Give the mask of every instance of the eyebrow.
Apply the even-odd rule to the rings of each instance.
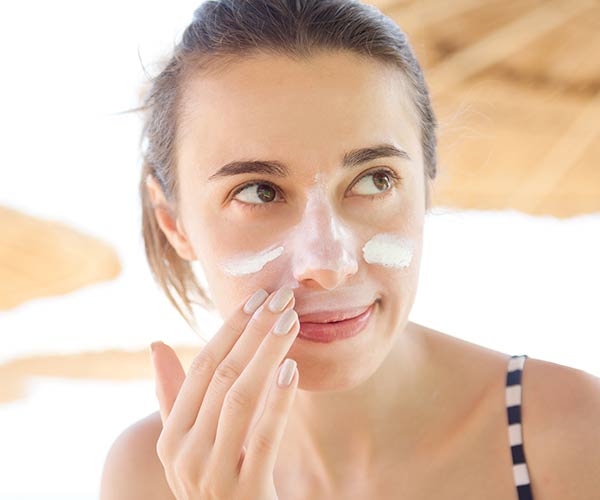
[[[271,175],[271,176],[282,177],[289,175],[289,169],[284,163],[273,160],[243,160],[229,162],[208,178],[209,181],[217,178],[249,173]],[[411,159],[407,152],[390,144],[379,144],[372,146],[353,150],[344,154],[342,165],[343,168],[352,168],[375,159],[387,157],[397,157],[408,160]]]

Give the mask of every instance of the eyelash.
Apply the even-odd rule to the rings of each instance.
[[[363,178],[374,174],[383,173],[389,176],[391,180],[391,185],[389,189],[379,194],[371,195],[365,195],[366,198],[372,201],[386,197],[403,179],[394,171],[388,168],[379,168],[379,169],[368,172],[357,180],[355,184]],[[250,186],[260,184],[270,185],[276,191],[279,196],[281,196],[281,191],[274,185],[268,182],[262,181],[251,181],[241,186],[232,194],[232,198],[245,189]],[[266,208],[273,203],[248,203],[236,200],[234,200],[243,205],[244,205],[244,209],[251,210]]]

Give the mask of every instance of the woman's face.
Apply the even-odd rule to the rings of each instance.
[[[395,336],[405,327],[416,293],[420,263],[425,205],[425,188],[419,128],[414,108],[398,71],[350,53],[324,53],[301,63],[281,56],[261,56],[243,60],[218,73],[190,79],[184,91],[176,146],[180,187],[178,215],[181,230],[204,271],[212,300],[224,318],[260,287],[270,292],[285,285],[294,289],[299,317],[312,312],[363,307],[376,303],[367,326],[359,335],[329,343],[317,343],[298,338],[288,354],[298,362],[302,389],[349,387],[370,376],[390,349]]]

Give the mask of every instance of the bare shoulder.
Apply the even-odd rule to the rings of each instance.
[[[522,375],[522,399],[521,412],[524,452],[530,478],[533,496],[547,500],[597,500],[600,489],[600,378],[579,369],[544,360],[528,357],[525,363]],[[425,333],[438,362],[458,374],[467,369],[468,380],[480,380],[488,394],[495,395],[490,399],[495,409],[498,405],[497,394],[504,398],[507,365],[510,355],[471,343],[416,324],[419,333]]]
[[[582,370],[543,360],[528,357],[524,366],[522,384],[522,416],[524,449],[534,496],[549,500],[558,499],[596,499],[600,488],[600,379]]]
[[[162,422],[158,411],[134,423],[121,432],[117,437],[111,447],[105,460],[100,487],[100,500],[131,500],[143,498],[149,500],[170,500],[175,498],[168,485],[164,473],[164,469],[158,457],[156,450],[156,444],[162,428]]]

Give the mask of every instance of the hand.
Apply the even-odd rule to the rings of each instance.
[[[253,295],[255,309],[262,299],[263,303],[251,317],[241,304],[193,360],[186,375],[175,352],[164,343],[153,343],[153,363],[156,376],[156,390],[163,428],[157,442],[157,453],[164,467],[167,481],[177,500],[277,500],[273,472],[281,440],[297,388],[298,378],[295,360],[287,359],[292,369],[290,386],[282,387],[277,384],[278,366],[290,348],[300,329],[292,290],[283,288],[269,295],[263,290]],[[263,413],[250,431],[250,425],[261,395],[270,386]],[[274,335],[278,318],[288,319],[289,334]],[[281,312],[271,312],[269,305],[277,303],[279,297]]]

